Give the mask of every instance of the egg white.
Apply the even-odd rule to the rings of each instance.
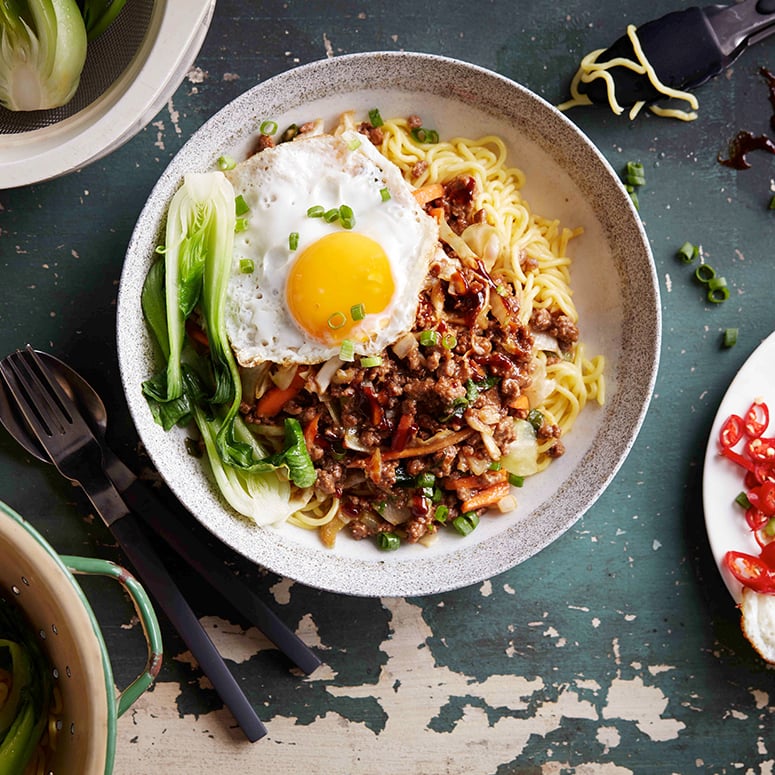
[[[438,249],[438,224],[421,209],[398,168],[381,154],[365,136],[348,130],[339,135],[321,134],[297,139],[259,152],[227,173],[237,195],[241,194],[249,208],[246,230],[236,234],[226,313],[227,332],[238,360],[245,368],[266,361],[282,364],[322,362],[339,353],[340,345],[323,343],[307,335],[294,320],[286,304],[286,286],[290,267],[305,248],[327,234],[343,229],[339,223],[306,216],[308,208],[319,205],[328,210],[347,203],[354,211],[354,231],[363,233],[380,244],[389,260],[396,290],[387,309],[364,320],[360,336],[354,338],[356,354],[373,354],[387,347],[413,326],[420,292],[432,256]],[[288,236],[295,231],[299,236],[297,249],[291,250]],[[241,268],[242,259],[252,260],[253,272],[245,273]],[[381,191],[387,187],[390,198],[385,200]]]

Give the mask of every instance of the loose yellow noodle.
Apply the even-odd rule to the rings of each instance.
[[[647,76],[654,89],[666,97],[685,101],[692,110],[686,111],[675,108],[666,108],[651,104],[648,109],[658,116],[674,118],[685,121],[691,121],[697,118],[698,101],[694,95],[688,92],[671,88],[660,81],[653,67],[645,56],[634,25],[628,25],[627,31],[635,56],[635,60],[619,57],[598,63],[598,59],[606,49],[599,49],[591,52],[584,57],[571,83],[571,99],[557,106],[559,110],[565,111],[573,107],[592,104],[590,97],[579,90],[580,84],[602,79],[605,84],[610,108],[618,116],[625,110],[617,101],[615,80],[609,71],[615,67],[623,67],[641,75]],[[631,120],[635,118],[644,106],[645,102],[639,101],[632,106],[628,115]]]

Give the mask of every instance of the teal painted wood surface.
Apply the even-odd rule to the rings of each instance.
[[[756,656],[740,632],[737,612],[716,571],[705,535],[701,502],[701,465],[710,425],[727,385],[745,359],[775,327],[773,264],[775,157],[753,153],[749,170],[733,171],[716,160],[739,129],[775,135],[761,66],[775,70],[775,36],[747,52],[730,71],[699,89],[699,120],[688,124],[644,115],[632,122],[599,108],[579,108],[568,114],[618,170],[630,159],[644,163],[647,183],[640,193],[640,212],[653,249],[663,306],[662,360],[652,405],[632,453],[602,498],[570,531],[531,560],[481,585],[441,595],[403,600],[362,600],[323,593],[263,573],[215,543],[212,550],[274,599],[279,613],[318,649],[326,666],[309,680],[295,676],[264,640],[170,555],[169,564],[193,591],[197,609],[270,728],[270,738],[248,749],[165,621],[166,656],[159,685],[120,726],[116,773],[198,773],[229,765],[248,772],[381,773],[500,775],[519,773],[769,773],[775,770],[775,671]],[[170,101],[138,136],[103,160],[58,180],[0,192],[0,351],[4,354],[28,342],[63,357],[95,384],[109,406],[109,441],[127,462],[152,477],[126,410],[118,375],[115,345],[115,302],[123,256],[136,219],[156,179],[183,143],[216,110],[259,81],[302,63],[357,50],[413,50],[448,55],[491,68],[556,103],[567,97],[568,82],[582,54],[612,42],[631,23],[638,24],[689,3],[573,0],[554,6],[529,0],[464,3],[273,1],[256,4],[219,0],[209,34],[193,68]],[[51,470],[22,455],[13,441],[0,433],[0,497],[29,518],[60,552],[123,559],[106,529],[90,515],[81,494]],[[131,678],[140,643],[126,612],[95,583],[94,606],[103,623],[119,681]],[[686,240],[701,244],[706,257],[729,281],[731,298],[712,306],[674,252]],[[735,348],[720,348],[721,332],[732,325],[741,331]]]

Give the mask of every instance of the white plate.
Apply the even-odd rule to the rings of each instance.
[[[109,89],[87,107],[66,119],[45,127],[25,132],[0,135],[0,188],[12,188],[54,178],[73,171],[99,159],[121,146],[146,126],[179,86],[199,51],[209,27],[216,0],[155,0],[148,25],[148,32],[131,63]]]
[[[773,333],[751,354],[731,383],[718,409],[710,434],[706,450],[703,473],[703,504],[706,528],[712,552],[728,590],[737,603],[741,598],[742,586],[723,565],[723,558],[727,551],[732,550],[758,555],[761,549],[747,526],[741,510],[733,501],[744,488],[744,473],[741,468],[719,454],[718,439],[721,427],[731,414],[743,416],[755,398],[763,398],[771,410],[770,428],[764,434],[771,436],[775,427],[775,333]]]
[[[124,388],[137,429],[155,465],[185,506],[211,531],[241,554],[273,571],[315,587],[352,594],[389,596],[426,594],[468,585],[506,570],[530,557],[566,531],[598,498],[625,459],[635,439],[650,399],[658,365],[661,324],[658,284],[642,224],[616,174],[582,133],[557,110],[524,88],[492,72],[454,60],[420,53],[353,54],[306,65],[259,84],[215,115],[183,147],[154,188],[130,241],[118,299],[118,352]],[[499,134],[508,142],[512,163],[527,172],[526,197],[535,211],[586,231],[572,243],[574,289],[587,355],[603,353],[607,360],[607,401],[603,409],[589,403],[566,442],[567,453],[517,491],[518,509],[512,514],[483,519],[475,532],[463,540],[451,530],[430,547],[408,545],[393,553],[380,552],[373,542],[341,538],[333,550],[324,549],[316,534],[289,525],[261,529],[238,517],[223,503],[200,462],[185,454],[182,431],[168,434],[153,423],[139,386],[154,370],[151,343],[141,315],[140,290],[160,237],[167,204],[186,172],[209,169],[224,152],[239,157],[251,144],[263,119],[273,119],[281,127],[318,117],[332,119],[351,107],[363,114],[377,106],[384,117],[417,114],[443,136]]]

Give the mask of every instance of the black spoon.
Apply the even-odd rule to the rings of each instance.
[[[718,75],[735,61],[748,47],[775,32],[775,0],[745,0],[739,3],[727,6],[694,7],[671,13],[637,27],[636,33],[646,60],[651,64],[660,82],[673,89],[689,91]],[[615,94],[617,102],[627,108],[641,101],[648,103],[665,96],[652,83],[646,74],[641,74],[621,65],[615,65],[608,70],[616,86]],[[632,42],[626,33],[597,57],[596,63],[608,62],[620,57],[637,61]],[[579,82],[578,91],[587,95],[594,103],[609,104],[605,80],[600,77],[587,82]]]

